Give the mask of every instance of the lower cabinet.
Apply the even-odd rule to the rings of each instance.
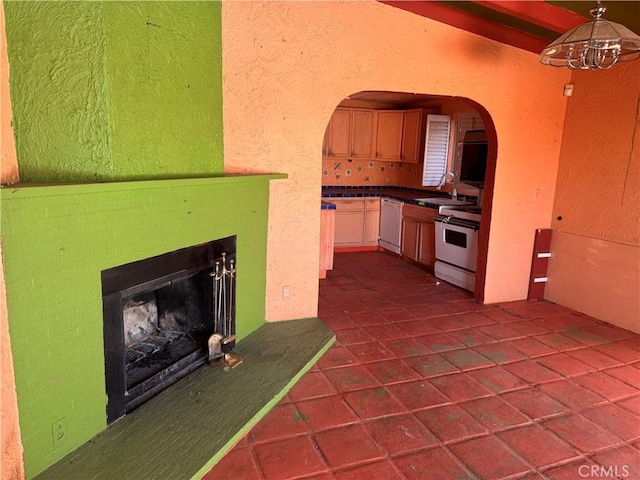
[[[379,233],[380,198],[370,198],[358,197],[356,198],[333,198],[329,201],[336,205],[335,216],[335,247],[352,247],[377,246]]]
[[[404,205],[403,210],[401,255],[433,269],[435,262],[435,225],[434,220],[438,210],[425,207],[420,207],[412,205]]]
[[[418,245],[420,234],[420,222],[412,218],[408,218],[403,215],[402,224],[402,234],[401,255],[417,261],[418,255]]]
[[[364,207],[365,205],[364,216],[364,227],[363,246],[377,246],[379,239],[380,209],[380,198],[365,198]]]
[[[417,261],[422,264],[426,265],[430,267],[434,267],[435,261],[435,225],[433,220],[425,222],[420,222],[420,235]]]

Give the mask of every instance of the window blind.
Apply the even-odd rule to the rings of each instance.
[[[426,140],[424,158],[422,186],[437,186],[443,175],[446,171],[449,146],[449,141],[451,117],[447,115],[427,115]]]

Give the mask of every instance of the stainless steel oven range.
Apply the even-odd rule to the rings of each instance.
[[[470,291],[475,291],[475,274],[477,266],[478,242],[478,232],[480,227],[481,211],[479,207],[448,208],[443,207],[435,219],[435,249],[436,259],[434,270],[436,277]]]

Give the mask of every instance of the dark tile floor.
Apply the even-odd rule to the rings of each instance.
[[[640,479],[640,336],[548,302],[518,302],[486,306],[476,303],[469,293],[437,280],[418,267],[387,253],[336,254],[335,268],[320,284],[319,317],[336,332],[337,342],[294,387],[204,478],[208,479],[458,479],[560,479],[607,478]]]

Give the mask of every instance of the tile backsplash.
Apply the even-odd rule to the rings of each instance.
[[[322,159],[322,186],[382,186],[386,185],[395,186],[399,185],[420,188],[421,186],[422,164],[405,164],[398,162],[346,159]]]
[[[322,186],[385,186],[414,188],[427,191],[436,191],[436,186],[422,186],[422,164],[383,161],[323,159],[322,178]],[[479,194],[478,188],[461,184],[456,184],[458,194],[476,198]],[[453,185],[449,181],[442,187],[441,192],[451,192]]]

